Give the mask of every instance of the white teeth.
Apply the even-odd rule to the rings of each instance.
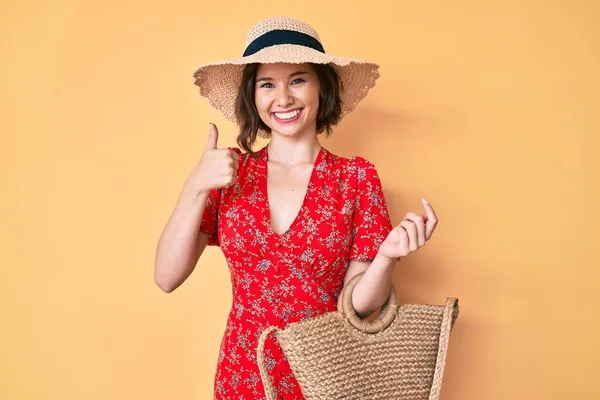
[[[299,109],[291,112],[285,113],[274,113],[278,119],[289,119],[293,118],[299,114],[300,112],[300,110]]]

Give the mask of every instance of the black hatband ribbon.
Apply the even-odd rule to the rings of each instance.
[[[256,53],[264,48],[276,45],[287,44],[292,44],[305,46],[311,48],[320,52],[325,53],[325,51],[322,45],[318,40],[311,36],[300,32],[288,30],[273,30],[262,35],[257,38],[248,45],[243,54],[244,57],[249,56]]]

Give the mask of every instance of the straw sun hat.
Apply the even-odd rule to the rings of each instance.
[[[309,25],[293,18],[278,16],[259,21],[250,28],[246,38],[245,49],[242,57],[201,65],[194,71],[195,84],[199,87],[200,94],[208,99],[211,105],[222,112],[228,120],[235,122],[235,102],[241,81],[244,65],[252,63],[303,63],[330,64],[339,73],[343,86],[342,97],[342,116],[351,111],[364,98],[379,76],[377,64],[352,58],[340,57],[326,54],[316,31]]]

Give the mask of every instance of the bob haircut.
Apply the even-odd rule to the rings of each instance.
[[[236,140],[239,146],[256,158],[256,154],[251,149],[252,145],[256,142],[259,129],[267,133],[266,138],[270,137],[271,130],[260,118],[255,101],[255,85],[256,73],[260,64],[255,63],[244,66],[242,78],[235,103],[235,112],[236,120],[240,128],[240,132]],[[341,94],[343,90],[343,84],[337,71],[330,64],[316,64],[310,63],[318,78],[320,87],[319,94],[319,105],[317,113],[316,130],[318,134],[326,131],[326,138],[331,135],[332,129],[341,119],[341,113],[342,107]]]

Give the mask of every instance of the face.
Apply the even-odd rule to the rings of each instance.
[[[255,103],[261,119],[271,130],[273,134],[278,134],[286,136],[299,136],[305,134],[315,134],[317,113],[319,105],[319,84],[317,75],[310,64],[295,64],[279,63],[277,64],[261,64],[257,70],[255,84]]]

